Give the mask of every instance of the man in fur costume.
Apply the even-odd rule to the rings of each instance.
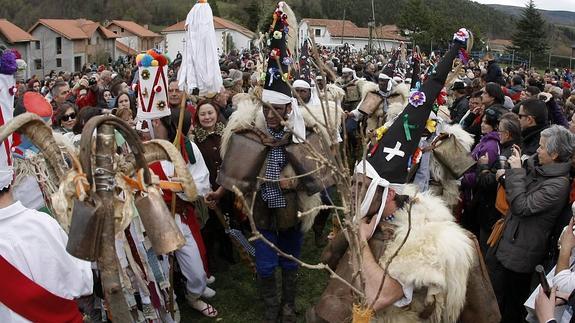
[[[366,120],[366,131],[369,132],[378,128],[384,124],[384,120],[389,120],[393,121],[397,115],[401,112],[408,103],[409,90],[409,86],[403,82],[399,83],[392,78],[396,75],[398,63],[402,50],[402,47],[395,52],[390,60],[379,75],[377,84],[364,80],[357,81],[358,88],[361,96],[361,101],[356,108],[347,115],[356,121]]]
[[[410,96],[409,104],[401,113],[382,138],[371,147],[369,157],[356,166],[355,175],[360,184],[363,200],[355,216],[364,217],[360,226],[360,239],[370,248],[362,248],[361,271],[365,280],[364,291],[366,304],[373,304],[374,315],[373,322],[457,322],[465,308],[468,312],[473,306],[466,304],[467,296],[480,290],[490,292],[488,299],[494,299],[490,284],[477,289],[470,271],[479,263],[479,250],[467,233],[455,223],[450,211],[441,199],[429,193],[417,193],[413,187],[405,185],[409,162],[418,145],[436,98],[444,84],[453,60],[464,47],[469,37],[469,32],[462,28],[454,37],[454,43],[438,66],[436,71],[420,90]],[[338,280],[332,279],[316,306],[309,311],[307,317],[309,322],[344,322],[351,319],[353,296],[349,288]],[[337,236],[324,252],[323,259],[343,278],[353,283],[354,272],[350,264],[351,251],[345,251],[347,243]],[[484,320],[485,315],[478,317],[475,322],[497,322],[498,312]],[[489,281],[484,274],[483,281]]]
[[[289,78],[288,70],[292,61],[288,53],[296,50],[288,44],[297,23],[292,11],[284,2],[280,2],[274,13],[274,21],[270,29],[270,40],[271,52],[266,71],[266,78],[261,100],[246,94],[238,94],[237,99],[237,111],[231,116],[222,138],[222,165],[216,182],[230,191],[236,186],[245,196],[249,204],[253,200],[253,217],[258,231],[283,251],[296,257],[300,255],[303,239],[303,231],[313,223],[313,214],[302,218],[298,217],[298,211],[305,211],[321,204],[319,193],[331,184],[321,182],[321,178],[330,178],[326,174],[292,179],[296,175],[306,173],[308,165],[304,163],[307,144],[302,144],[304,139],[311,143],[317,135],[322,143],[314,149],[328,148],[322,155],[329,156],[329,143],[327,134],[318,129],[292,96],[290,87],[286,82]],[[262,316],[264,322],[277,322],[280,317],[282,322],[296,322],[295,300],[297,283],[298,264],[280,256],[263,241],[259,240],[254,243],[259,292],[264,303],[265,311]],[[282,270],[281,308],[277,290],[275,271],[279,266]]]

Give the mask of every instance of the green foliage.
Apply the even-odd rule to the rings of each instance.
[[[230,266],[228,271],[215,274],[216,280],[213,286],[217,293],[215,297],[208,301],[219,311],[218,320],[207,318],[191,308],[183,299],[178,299],[179,306],[181,311],[181,322],[190,322],[209,323],[217,321],[239,323],[246,323],[261,322],[264,309],[258,294],[255,277],[242,262]],[[305,311],[317,303],[329,279],[329,274],[324,271],[303,269],[299,270],[298,293],[296,299],[296,305],[298,312],[298,322],[305,322]],[[305,236],[301,259],[306,262],[314,264],[319,261],[321,250],[315,247],[313,233],[311,229]],[[281,281],[281,274],[278,269],[278,280]]]
[[[547,24],[541,14],[535,7],[533,0],[531,0],[524,9],[521,18],[517,21],[516,30],[512,37],[513,46],[512,48],[517,51],[523,53],[527,53],[531,52],[536,53],[542,53],[548,51]]]

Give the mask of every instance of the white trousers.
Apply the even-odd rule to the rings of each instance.
[[[197,245],[190,229],[186,224],[182,222],[179,214],[176,214],[176,223],[186,239],[186,244],[176,251],[175,254],[182,272],[187,281],[186,286],[187,290],[191,295],[193,297],[199,298],[205,290],[207,277]]]

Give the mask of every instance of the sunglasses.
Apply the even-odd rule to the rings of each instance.
[[[530,117],[530,115],[524,114],[518,114],[519,118],[522,119],[520,118],[525,118]]]
[[[74,113],[72,113],[70,114],[65,115],[61,118],[61,122],[62,121],[66,122],[70,120],[74,120],[76,118],[76,114]]]

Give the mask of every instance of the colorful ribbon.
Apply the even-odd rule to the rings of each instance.
[[[403,119],[403,125],[407,141],[411,141],[411,130],[416,129],[417,127],[417,125],[415,125],[409,124],[409,118],[408,114],[404,114]]]

